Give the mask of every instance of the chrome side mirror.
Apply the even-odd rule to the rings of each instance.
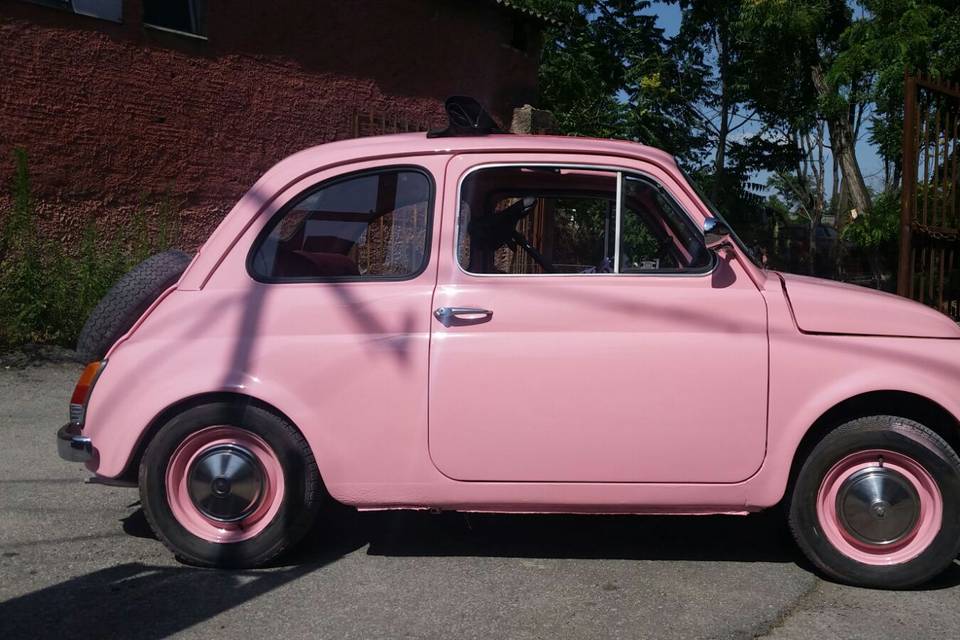
[[[727,245],[731,244],[731,230],[721,219],[714,217],[705,219],[703,224],[704,240],[708,249],[715,250]]]

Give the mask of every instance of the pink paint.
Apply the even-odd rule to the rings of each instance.
[[[261,533],[274,519],[282,503],[284,492],[284,482],[283,471],[277,456],[266,442],[248,431],[232,427],[214,426],[199,431],[189,436],[171,456],[165,479],[168,504],[178,523],[192,534],[206,541],[220,543],[232,543],[249,539]],[[188,471],[194,461],[211,449],[221,445],[238,445],[253,454],[263,471],[263,486],[256,508],[239,522],[221,522],[210,518],[197,509],[189,495],[188,486]]]
[[[845,555],[861,563],[872,565],[891,565],[904,563],[916,557],[930,545],[941,528],[943,509],[943,499],[936,482],[927,470],[911,458],[890,450],[868,450],[852,454],[842,459],[826,474],[817,495],[817,515],[824,534],[833,546]],[[910,483],[917,493],[920,503],[920,512],[916,524],[900,540],[889,545],[872,545],[859,540],[852,535],[840,520],[835,506],[838,493],[845,480],[862,469],[881,465],[898,473]]]
[[[791,303],[798,327],[804,332],[853,335],[954,338],[960,337],[957,325],[948,317],[931,308],[895,295],[849,284],[791,274],[781,274],[788,298]]]
[[[326,144],[293,155],[266,173],[229,213],[174,289],[115,347],[91,397],[85,430],[98,454],[88,468],[105,478],[123,475],[153,420],[167,408],[199,394],[229,392],[251,397],[281,411],[302,431],[315,456],[326,487],[336,500],[365,509],[433,507],[482,511],[636,513],[712,513],[753,511],[774,505],[783,497],[798,444],[817,419],[840,402],[867,392],[895,390],[918,394],[960,417],[960,331],[942,317],[907,300],[825,282],[763,272],[735,247],[723,249],[716,270],[702,275],[478,276],[462,272],[454,257],[459,180],[477,166],[505,163],[571,165],[644,174],[660,183],[700,227],[709,213],[666,153],[632,143],[575,138],[504,136],[434,139],[412,134]],[[271,216],[306,189],[349,172],[392,165],[418,165],[437,185],[427,269],[408,281],[270,284],[255,282],[245,270],[250,247]],[[492,308],[494,318],[483,324],[446,327],[432,316],[442,305]]]

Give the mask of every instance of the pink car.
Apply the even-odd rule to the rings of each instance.
[[[70,423],[58,432],[59,452],[109,482],[139,484],[144,511],[159,538],[185,563],[246,568],[264,564],[306,535],[326,496],[361,509],[426,509],[505,512],[746,514],[784,503],[798,544],[818,568],[836,580],[878,587],[904,587],[924,582],[950,565],[960,552],[960,330],[948,317],[906,299],[831,282],[761,269],[667,153],[629,142],[541,136],[405,134],[327,144],[295,154],[268,171],[238,203],[190,263],[174,252],[155,256],[122,279],[93,315],[80,346],[91,360],[72,398]]]

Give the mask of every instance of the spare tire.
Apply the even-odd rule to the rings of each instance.
[[[78,360],[85,363],[101,359],[115,342],[126,333],[160,294],[177,282],[192,258],[182,251],[170,250],[155,255],[140,263],[117,281],[93,310],[86,322],[78,338],[77,349]]]

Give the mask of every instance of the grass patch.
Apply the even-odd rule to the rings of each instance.
[[[79,333],[90,312],[117,279],[146,257],[174,246],[178,238],[178,229],[169,203],[163,202],[154,207],[154,225],[150,224],[146,202],[141,202],[128,226],[105,243],[97,241],[101,231],[92,219],[86,223],[79,245],[72,251],[65,250],[61,243],[41,236],[37,227],[35,203],[32,196],[26,151],[14,150],[15,174],[12,187],[13,203],[0,232],[0,351],[16,348],[26,344],[52,344],[73,348]]]

